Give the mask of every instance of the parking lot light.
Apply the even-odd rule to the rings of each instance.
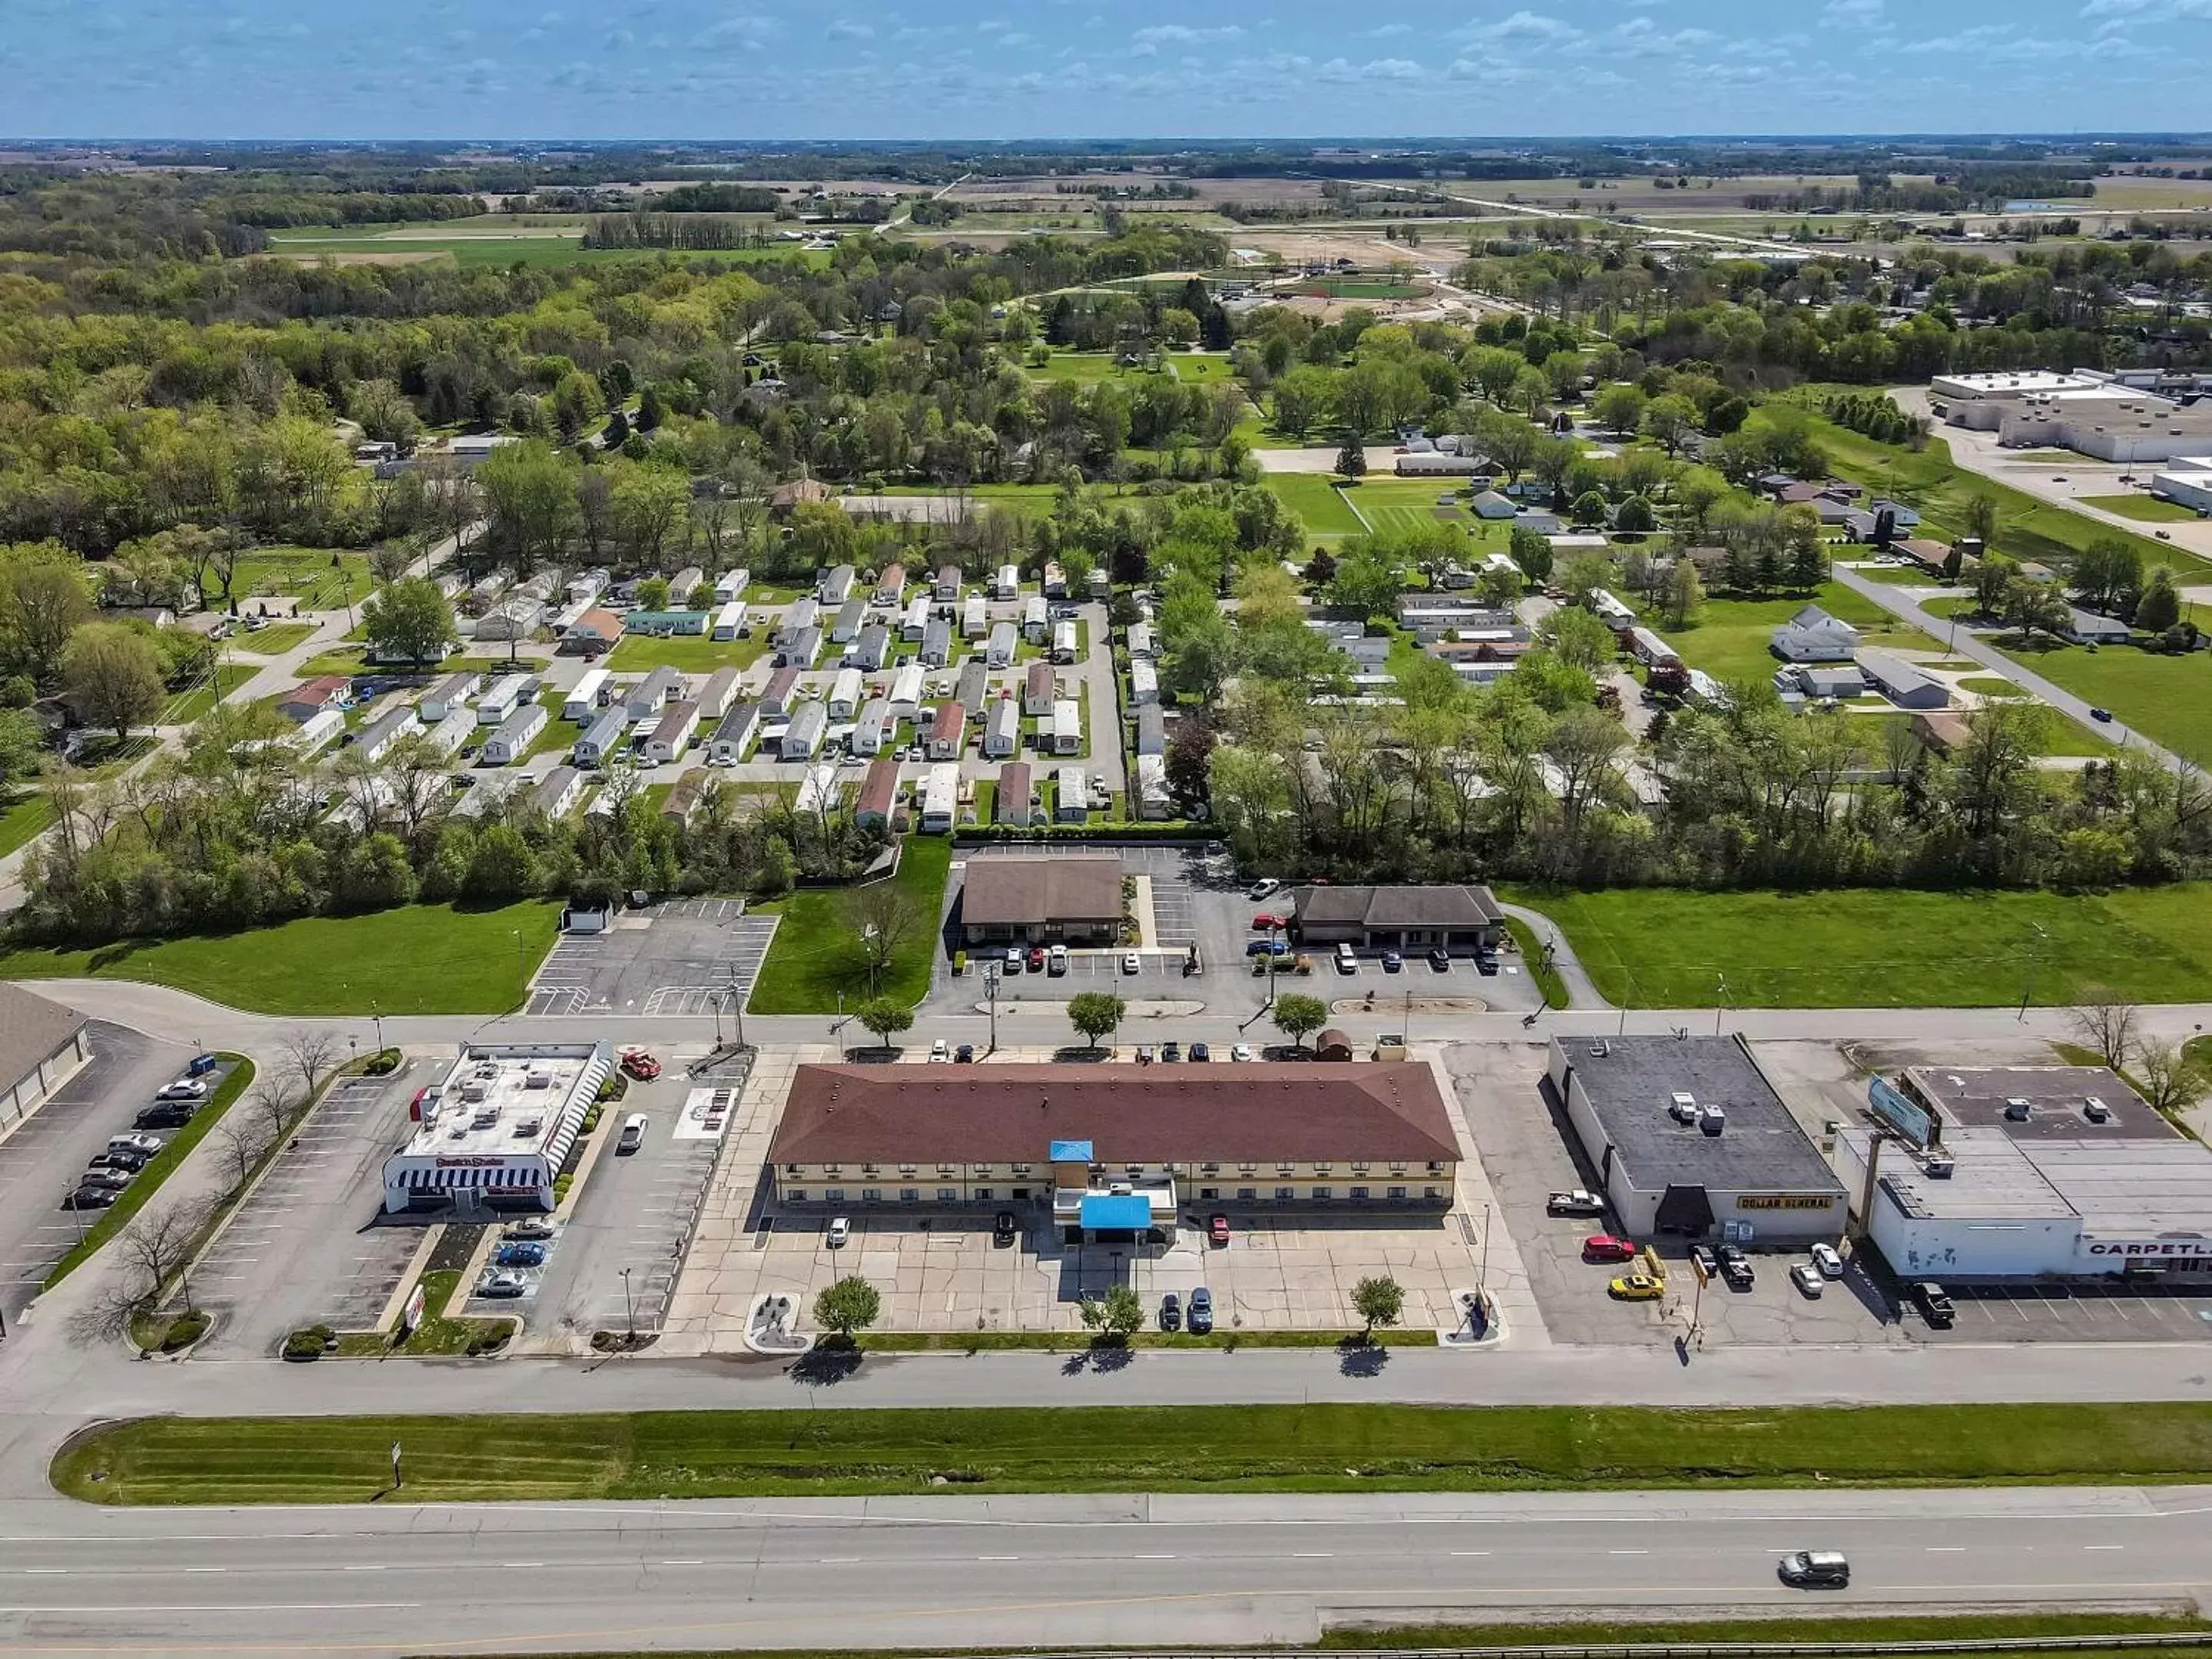
[[[632,1267],[626,1266],[620,1270],[625,1295],[627,1340],[634,1344],[635,1340],[635,1312],[630,1284]]]

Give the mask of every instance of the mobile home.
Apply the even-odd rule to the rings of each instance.
[[[657,717],[663,707],[672,698],[681,695],[684,683],[674,669],[664,665],[653,668],[629,694],[624,706],[633,725]]]
[[[1053,659],[1056,664],[1072,665],[1078,661],[1079,653],[1078,624],[1073,618],[1062,620],[1054,625],[1053,641]]]
[[[1055,702],[1050,720],[1050,752],[1061,756],[1071,756],[1079,753],[1082,744],[1082,726],[1079,704],[1072,699]]]
[[[605,695],[611,684],[611,677],[605,669],[589,669],[565,698],[562,716],[570,722],[586,722],[593,719],[605,700]]]
[[[857,716],[850,740],[851,752],[860,756],[874,756],[880,753],[896,726],[888,700],[878,696],[871,699],[862,707]]]
[[[947,763],[932,767],[926,775],[921,789],[921,807],[916,827],[924,834],[949,834],[955,825],[957,812],[960,780],[958,765]]]
[[[548,722],[548,711],[541,705],[532,702],[516,708],[483,744],[479,756],[486,764],[507,765],[522,758]]]
[[[992,668],[1011,667],[1015,659],[1017,647],[1017,633],[1012,623],[1002,622],[994,625],[990,635],[986,654],[987,665]]]
[[[611,757],[628,743],[630,727],[626,708],[619,704],[604,711],[572,747],[571,759],[577,767],[593,768],[604,766]]]
[[[810,702],[799,708],[780,740],[780,757],[786,761],[811,760],[823,744],[828,722],[826,712],[820,703]]]
[[[709,761],[722,766],[738,763],[758,732],[762,706],[754,702],[737,705],[722,716],[709,741]]]
[[[667,704],[642,748],[646,762],[654,764],[673,763],[686,752],[700,720],[696,705],[685,700]]]
[[[735,697],[740,678],[739,672],[734,668],[724,667],[714,672],[706,680],[693,700],[697,704],[701,720],[704,723],[719,720],[728,709]]]
[[[981,742],[981,754],[986,758],[1011,758],[1018,752],[1020,738],[1020,715],[1018,705],[1012,699],[1001,699],[990,705]]]
[[[864,694],[864,681],[859,670],[848,667],[838,672],[833,681],[828,699],[828,714],[832,720],[849,720],[857,711]]]

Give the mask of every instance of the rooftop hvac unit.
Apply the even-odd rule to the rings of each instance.
[[[2004,1115],[2007,1120],[2024,1122],[2031,1120],[2033,1114],[2033,1103],[2026,1098],[2010,1097],[2005,1102]]]
[[[1931,1157],[1926,1160],[1924,1167],[1926,1175],[1931,1179],[1949,1180],[1954,1174],[1954,1162],[1950,1157]]]
[[[532,1138],[540,1133],[543,1126],[543,1118],[532,1117],[519,1121],[513,1132],[517,1138]]]
[[[526,1086],[531,1089],[546,1089],[552,1085],[552,1074],[550,1070],[541,1068],[529,1071],[526,1079]]]
[[[2101,1123],[2108,1121],[2112,1115],[2110,1107],[2098,1097],[2089,1097],[2085,1098],[2083,1104],[2083,1114],[2090,1122]]]
[[[481,1102],[487,1097],[486,1085],[474,1078],[464,1081],[461,1086],[462,1099],[470,1102]]]
[[[1723,1133],[1726,1121],[1724,1109],[1717,1104],[1706,1104],[1700,1109],[1699,1126],[1705,1133],[1711,1136],[1717,1136]]]
[[[1668,1109],[1671,1116],[1677,1121],[1686,1125],[1695,1123],[1698,1119],[1699,1107],[1693,1095],[1687,1091],[1676,1091],[1671,1094]]]

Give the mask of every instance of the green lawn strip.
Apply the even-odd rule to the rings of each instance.
[[[188,1123],[178,1130],[86,1232],[85,1237],[53,1267],[41,1285],[41,1291],[52,1291],[132,1219],[250,1085],[256,1073],[252,1060],[227,1052],[220,1056],[235,1065]]]
[[[53,949],[23,946],[0,951],[0,979],[88,977],[140,981],[173,987],[244,1011],[283,1015],[496,1013],[520,1005],[528,976],[552,945],[561,907],[553,901],[532,900],[487,910],[422,904],[354,915],[311,917],[228,934],[125,940],[94,947]]]
[[[273,657],[296,647],[312,636],[316,625],[307,623],[276,623],[258,631],[240,633],[228,642],[233,652],[265,657]]]
[[[782,918],[746,1006],[751,1012],[766,1014],[835,1012],[841,992],[848,1009],[869,996],[869,973],[860,940],[843,915],[845,888],[811,887],[798,890],[785,898],[755,906],[756,913],[780,914]],[[915,836],[905,842],[896,880],[916,911],[915,925],[895,949],[890,964],[877,975],[877,993],[911,1006],[927,993],[939,937],[939,924],[952,852],[949,838]]]
[[[528,747],[521,759],[525,761],[539,754],[571,748],[584,728],[564,719],[567,693],[559,688],[550,687],[540,691],[537,702],[547,710],[547,723]]]
[[[48,828],[54,822],[55,813],[51,799],[43,793],[33,793],[18,796],[0,810],[0,856],[12,853]]]
[[[2194,520],[2199,516],[2196,510],[2174,501],[2143,494],[2130,494],[2083,496],[2075,498],[2082,504],[2134,520],[2155,523]]]
[[[486,1338],[514,1326],[509,1318],[466,1318],[448,1316],[446,1312],[459,1286],[461,1275],[459,1269],[436,1269],[425,1273],[419,1282],[425,1293],[423,1317],[404,1340],[393,1343],[391,1331],[342,1332],[333,1358],[344,1358],[398,1355],[419,1357],[468,1354]]]
[[[1363,526],[1330,478],[1324,475],[1306,473],[1271,473],[1263,475],[1262,483],[1296,518],[1301,528],[1309,535],[1319,536],[1360,534]]]
[[[198,684],[171,696],[155,723],[165,726],[187,725],[202,718],[220,701],[252,679],[261,671],[258,665],[226,661]]]
[[[2095,649],[2066,646],[2045,647],[2040,641],[2037,649],[2026,652],[2008,644],[1997,647],[2007,657],[2095,706],[2109,708],[2119,720],[2159,744],[2202,764],[2212,765],[2212,666],[2203,652],[2168,656],[2124,645]]]
[[[1773,631],[1808,604],[1817,605],[1832,615],[1862,629],[1862,644],[1911,653],[1942,654],[1940,641],[1894,619],[1871,599],[1832,580],[1808,592],[1753,598],[1727,595],[1707,598],[1679,629],[1667,628],[1657,610],[1644,611],[1644,620],[1675,647],[1686,663],[1727,681],[1770,678],[1780,664],[1770,647]]]
[[[683,673],[708,674],[723,667],[745,668],[769,650],[769,629],[757,627],[753,638],[717,641],[705,635],[657,637],[627,634],[607,659],[606,665],[616,672],[636,672],[665,665]]]
[[[241,611],[251,611],[253,600],[266,598],[295,599],[306,610],[337,610],[367,598],[374,581],[364,555],[340,550],[283,545],[253,549],[240,554],[233,573],[231,596]],[[210,605],[219,604],[219,585],[202,584]]]
[[[405,1446],[409,1498],[415,1503],[994,1492],[1474,1490],[2180,1482],[2212,1474],[2212,1407],[2198,1401],[1698,1410],[1575,1407],[1452,1408],[1382,1404],[912,1410],[854,1409],[465,1416],[144,1419],[88,1431],[56,1456],[51,1478],[64,1494],[113,1504],[373,1502],[388,1486],[392,1443]]]
[[[422,672],[430,675],[469,670],[489,673],[508,672],[526,673],[542,671],[545,665],[541,659],[523,655],[512,661],[503,654],[455,654],[436,664],[425,665]],[[328,675],[360,676],[372,672],[365,659],[363,647],[355,645],[324,652],[298,665],[295,672],[303,678]]]
[[[1322,1650],[1355,1650],[1380,1648],[1656,1645],[1774,1642],[1826,1646],[1903,1642],[1989,1640],[2129,1634],[2186,1636],[2212,1628],[2212,1621],[2153,1613],[2039,1613],[2018,1614],[1835,1616],[1832,1618],[1781,1617],[1618,1623],[1522,1623],[1341,1628],[1326,1632],[1318,1645]]]
[[[1853,574],[1863,580],[1883,585],[1907,587],[1920,587],[1933,590],[1942,585],[1917,567],[1889,565],[1865,565],[1854,567]]]
[[[1508,917],[1505,925],[1517,945],[1524,966],[1544,996],[1547,1006],[1556,1009],[1569,1007],[1571,1000],[1563,978],[1556,969],[1544,964],[1543,945],[1530,926],[1516,918]]]
[[[1727,1006],[2002,1006],[2027,997],[2037,1005],[2067,1005],[2087,985],[2110,985],[2138,1001],[2186,1001],[2212,995],[2212,884],[2184,884],[2097,896],[2018,891],[1950,893],[1909,890],[1852,889],[1808,893],[1661,890],[1510,890],[1503,896],[1546,914],[1563,930],[1598,988],[1611,1002],[1640,1007],[1713,1006],[1724,998]]]
[[[2203,561],[2172,545],[2128,532],[1957,466],[1943,438],[1936,435],[1917,453],[1864,437],[1814,415],[1811,417],[1813,433],[1835,474],[1911,505],[1924,515],[1920,533],[1952,538],[1962,532],[1965,503],[1977,493],[1991,498],[1999,514],[1996,548],[2007,555],[2063,569],[2075,555],[2098,539],[2117,538],[2136,547],[2148,568],[2166,563],[2184,582],[2202,580],[2208,568]],[[1800,388],[1792,397],[1802,397],[1811,388]]]

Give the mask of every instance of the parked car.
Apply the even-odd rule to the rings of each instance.
[[[88,1167],[79,1177],[79,1187],[103,1187],[118,1192],[128,1186],[135,1176],[135,1172],[118,1169],[102,1167]]]
[[[1402,957],[1399,951],[1393,950],[1387,950],[1382,953],[1382,965],[1385,973],[1396,973],[1401,971],[1402,967]]]
[[[528,1287],[528,1280],[524,1273],[512,1269],[495,1268],[483,1275],[479,1280],[477,1290],[477,1296],[487,1298],[518,1297],[525,1294]]]
[[[1121,959],[1121,969],[1124,974],[1133,975],[1141,972],[1141,959],[1137,952],[1128,952],[1124,954]]]
[[[994,1217],[993,1231],[994,1245],[1001,1248],[1010,1247],[1014,1243],[1018,1232],[1017,1218],[1012,1211],[1000,1210]]]
[[[648,1120],[645,1114],[635,1113],[629,1115],[623,1122],[615,1149],[616,1154],[624,1156],[634,1154],[641,1146]]]
[[[1042,945],[1031,947],[1027,953],[1026,964],[1028,970],[1033,973],[1043,971],[1047,965],[1047,952]]]
[[[1255,1051],[1249,1044],[1239,1042],[1232,1046],[1231,1055],[1232,1062],[1252,1062],[1255,1058]]]
[[[1833,1551],[1797,1551],[1784,1555],[1778,1563],[1778,1573],[1783,1582],[1795,1587],[1844,1587],[1850,1583],[1850,1567],[1844,1553]]]
[[[207,1084],[198,1079],[185,1077],[173,1080],[161,1088],[154,1097],[158,1101],[199,1101],[207,1095]]]
[[[520,1268],[541,1267],[546,1259],[546,1247],[541,1243],[517,1242],[501,1245],[495,1252],[492,1260],[495,1267]]]
[[[1177,1041],[1169,1040],[1162,1042],[1159,1050],[1159,1059],[1164,1063],[1179,1063],[1182,1057],[1181,1045]]]
[[[1189,1046],[1188,1059],[1193,1062],[1208,1062],[1211,1058],[1210,1049],[1207,1044],[1202,1041],[1192,1042]]]
[[[841,1216],[833,1218],[830,1222],[826,1231],[825,1241],[827,1247],[831,1249],[841,1248],[847,1243],[850,1234],[849,1218]]]
[[[1259,880],[1248,890],[1247,898],[1254,902],[1264,900],[1280,890],[1283,884],[1279,879],[1270,878]]]
[[[1182,1314],[1180,1300],[1176,1293],[1169,1292],[1163,1297],[1158,1311],[1158,1323],[1160,1330],[1172,1332],[1180,1330],[1182,1326]]]
[[[2114,719],[2110,710],[2100,707],[2092,707],[2089,712],[2093,720],[2100,723],[2109,723]]]
[[[1583,1253],[1586,1261],[1613,1262],[1628,1261],[1635,1255],[1636,1249],[1629,1240],[1605,1233],[1590,1235],[1583,1240]]]
[[[1824,1242],[1814,1243],[1808,1252],[1812,1263],[1825,1278],[1839,1279],[1844,1275],[1844,1264],[1840,1254],[1832,1246]]]
[[[1215,1212],[1209,1217],[1207,1226],[1209,1242],[1216,1248],[1226,1248],[1231,1241],[1231,1224],[1225,1213]]]
[[[1068,972],[1069,957],[1066,947],[1063,945],[1055,945],[1049,950],[1047,964],[1048,973],[1053,975],[1064,975]]]
[[[928,1058],[931,1062],[950,1063],[951,1057],[950,1046],[946,1040],[940,1038],[933,1042]]]
[[[1247,957],[1283,957],[1290,954],[1291,947],[1288,940],[1278,934],[1271,934],[1249,940],[1245,948]]]
[[[1949,1328],[1955,1321],[1955,1308],[1940,1284],[1931,1281],[1918,1281],[1912,1285],[1911,1294],[1927,1323],[1934,1328]]]
[[[1485,976],[1494,976],[1499,972],[1499,963],[1497,952],[1486,947],[1478,949],[1474,958],[1479,975]]]
[[[87,1184],[80,1186],[64,1196],[60,1207],[65,1210],[82,1210],[102,1209],[112,1206],[118,1195],[118,1189],[104,1186]]]
[[[134,1175],[142,1170],[151,1159],[153,1154],[131,1148],[111,1149],[90,1159],[88,1169],[112,1170]]]
[[[1349,942],[1340,942],[1335,946],[1334,957],[1335,964],[1340,973],[1348,975],[1355,972],[1358,965],[1356,954]]]
[[[1434,971],[1441,973],[1449,971],[1450,960],[1448,951],[1440,947],[1432,949],[1426,954],[1429,964]]]
[[[1741,1291],[1750,1289],[1754,1282],[1755,1274],[1749,1259],[1741,1249],[1732,1244],[1723,1244],[1718,1250],[1720,1275],[1731,1290]]]
[[[540,1241],[551,1239],[556,1230],[552,1222],[544,1216],[531,1216],[506,1225],[503,1235],[507,1240],[526,1241]]]
[[[107,1152],[135,1151],[150,1154],[159,1152],[165,1143],[158,1135],[143,1133],[129,1133],[111,1137],[107,1144]]]
[[[1287,919],[1272,913],[1261,912],[1252,916],[1250,926],[1253,930],[1262,931],[1283,928],[1289,925]]]
[[[196,1104],[190,1103],[176,1102],[159,1103],[143,1109],[135,1116],[134,1124],[137,1128],[143,1130],[180,1127],[190,1122],[197,1109]]]
[[[1625,1300],[1650,1300],[1660,1298],[1664,1293],[1664,1281],[1650,1274],[1634,1273],[1611,1279],[1608,1291],[1614,1298]]]
[[[962,1043],[956,1049],[954,1058],[956,1063],[973,1063],[975,1058],[974,1046],[969,1043]]]
[[[621,1067],[625,1073],[637,1081],[653,1081],[661,1074],[661,1063],[649,1052],[639,1048],[627,1048],[621,1052]]]
[[[1214,1322],[1213,1306],[1209,1287],[1200,1286],[1193,1290],[1189,1297],[1188,1326],[1192,1334],[1203,1335],[1212,1333]]]
[[[1711,1247],[1701,1243],[1692,1246],[1689,1254],[1694,1268],[1708,1281],[1717,1274],[1718,1268],[1717,1258]]]
[[[1599,1217],[1604,1214],[1604,1201],[1583,1188],[1567,1191],[1554,1191],[1547,1198],[1547,1213],[1556,1217]]]

